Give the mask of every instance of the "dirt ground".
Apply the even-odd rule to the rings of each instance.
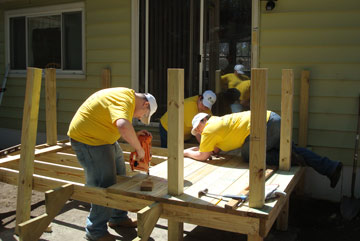
[[[278,231],[273,228],[265,240],[268,241],[309,241],[313,240],[336,241],[356,241],[360,240],[360,216],[355,217],[352,221],[344,221],[339,212],[339,203],[332,203],[327,201],[308,199],[301,197],[291,197],[290,204],[289,229],[285,232]],[[75,201],[69,201],[52,223],[52,232],[43,234],[40,240],[58,241],[71,240],[84,240],[85,233],[84,228],[85,220],[89,210],[90,205],[86,203]],[[17,187],[0,182],[0,240],[9,241],[20,240],[14,233],[16,206]],[[227,240],[231,241],[234,240],[244,241],[248,238],[244,235],[211,229],[193,225],[185,224],[184,229],[184,241],[196,241],[205,240],[210,241]],[[34,191],[32,197],[32,210],[31,215],[34,217],[43,214],[45,210],[44,194]],[[164,241],[167,240],[167,220],[160,219],[153,232],[150,240]],[[116,236],[118,240],[133,240],[136,236],[136,229],[109,230]],[[130,213],[131,217],[136,218],[136,214]]]

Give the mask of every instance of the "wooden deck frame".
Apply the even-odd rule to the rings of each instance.
[[[135,192],[118,189],[114,187],[105,189],[88,187],[84,186],[82,179],[75,173],[80,173],[81,169],[77,163],[68,142],[57,142],[55,146],[43,145],[36,146],[33,151],[35,172],[32,176],[32,189],[44,192],[71,183],[71,193],[68,198],[96,204],[131,211],[139,211],[139,238],[143,240],[149,235],[159,217],[165,218],[174,223],[176,237],[172,236],[176,240],[182,240],[182,231],[181,227],[184,222],[222,230],[240,233],[248,235],[248,240],[263,240],[278,217],[284,219],[282,227],[286,227],[287,221],[288,200],[292,191],[304,174],[304,169],[300,167],[294,167],[287,171],[278,170],[266,183],[278,182],[285,183],[282,188],[288,195],[275,201],[266,204],[260,208],[251,208],[245,205],[233,210],[224,208],[224,202],[214,206],[211,199],[197,203],[186,201],[187,195],[180,192],[173,195],[154,196],[141,192]],[[0,181],[11,184],[18,185],[23,172],[16,163],[21,158],[18,151],[0,159]],[[118,183],[130,183],[136,186],[142,176],[137,175],[133,177],[118,177]],[[169,150],[159,148],[153,148],[153,155],[165,156],[175,154]],[[185,186],[184,178],[177,174],[174,186],[179,187],[179,183],[184,183],[180,188]],[[177,159],[184,165],[185,158],[181,158],[181,152],[177,151]],[[20,225],[23,229],[22,235],[26,235],[27,222]],[[61,167],[64,174],[60,179],[56,169]],[[176,102],[181,104],[183,100],[179,95]],[[50,171],[39,174],[44,167]],[[128,145],[122,144],[123,149],[128,150]],[[203,163],[192,161],[197,165],[203,165]],[[187,168],[183,166],[182,170],[175,170],[182,172]],[[27,221],[32,224],[37,221]],[[261,186],[265,183],[257,182]],[[181,74],[176,74],[178,79]],[[146,225],[147,220],[152,220]],[[43,167],[37,168],[38,164]],[[39,230],[40,236],[43,231]],[[250,189],[254,188],[253,184]]]

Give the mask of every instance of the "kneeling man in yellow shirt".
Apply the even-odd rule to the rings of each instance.
[[[211,116],[206,113],[200,113],[195,116],[192,121],[193,128],[191,132],[193,135],[200,134],[201,138],[200,145],[196,147],[189,148],[184,150],[184,157],[189,157],[197,160],[206,161],[212,154],[216,154],[221,151],[228,151],[241,148],[241,155],[245,161],[249,161],[250,131],[250,111],[246,111],[222,116]],[[341,172],[342,162],[330,160],[329,158],[320,156],[313,152],[305,148],[296,147],[293,143],[292,151],[297,158],[302,160],[307,165],[313,168],[319,173],[328,177],[330,181],[330,185],[333,189],[338,182]],[[267,124],[266,163],[269,165],[279,165],[280,134],[280,125],[281,119],[279,115],[271,111],[267,111]]]

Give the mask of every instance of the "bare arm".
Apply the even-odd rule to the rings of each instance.
[[[205,161],[210,157],[211,153],[212,152],[201,152],[199,151],[199,147],[190,147],[192,148],[185,149],[184,152],[184,157],[189,157],[193,159],[201,161]]]
[[[116,125],[117,127],[119,132],[124,139],[136,150],[138,159],[143,159],[145,155],[145,152],[141,146],[136,133],[132,125],[128,120],[124,119],[119,119],[116,121]]]

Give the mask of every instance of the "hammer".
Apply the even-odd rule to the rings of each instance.
[[[247,198],[247,196],[245,195],[235,195],[227,194],[223,195],[217,194],[209,193],[207,188],[203,190],[200,190],[198,193],[198,197],[201,198],[202,196],[215,197],[213,196],[217,197],[228,198],[239,200],[245,201]]]

